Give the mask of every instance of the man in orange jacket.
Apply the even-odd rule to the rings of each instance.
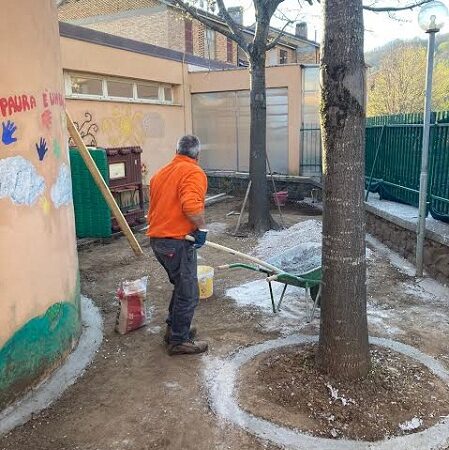
[[[197,259],[196,250],[205,244],[207,234],[204,211],[207,188],[207,177],[199,165],[200,142],[196,136],[186,135],[178,140],[176,155],[173,160],[154,175],[150,182],[150,207],[148,216],[149,224],[148,235],[151,240],[151,246],[157,259],[166,271],[170,280],[174,287],[170,303],[165,338],[170,355],[203,353],[209,345],[203,341],[194,341],[196,330],[190,327],[199,298],[197,274]],[[184,240],[187,233],[195,237],[194,243]]]

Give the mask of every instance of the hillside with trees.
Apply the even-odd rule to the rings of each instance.
[[[425,77],[426,55],[426,42],[418,39],[407,41],[395,40],[380,48],[366,54],[366,61],[370,66],[368,74],[368,105],[367,114],[371,116],[404,113],[423,112]],[[449,34],[437,36],[437,46],[435,62],[433,90],[433,110],[449,110]]]

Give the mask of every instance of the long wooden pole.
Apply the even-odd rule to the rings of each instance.
[[[131,230],[127,222],[102,176],[73,122],[68,112],[66,110],[67,126],[68,130],[77,148],[96,184],[100,190],[105,200],[117,221],[122,231],[125,235],[130,245],[136,256],[142,256],[143,252],[139,244]]]

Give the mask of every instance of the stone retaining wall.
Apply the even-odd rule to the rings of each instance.
[[[373,212],[367,210],[366,215],[366,220],[367,232],[371,234],[381,241],[387,246],[411,262],[415,264],[416,237],[416,233],[412,230],[408,229],[403,226],[381,217]],[[445,284],[449,282],[449,245],[439,242],[432,237],[426,237],[424,251],[424,265],[425,269],[432,277]]]
[[[244,196],[247,188],[249,179],[248,174],[234,173],[219,173],[209,172],[207,174],[209,186],[209,192],[218,193],[224,192],[227,194],[242,197]],[[318,195],[317,199],[321,200],[321,184],[313,179],[306,177],[298,177],[274,175],[276,190],[281,191],[288,190],[288,200],[302,200],[307,197],[311,197],[311,189],[318,189]],[[268,186],[270,197],[274,189],[270,178],[268,178]]]

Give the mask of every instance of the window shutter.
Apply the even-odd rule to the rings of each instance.
[[[233,61],[233,41],[229,38],[227,38],[227,62],[232,63]]]
[[[192,21],[190,20],[185,20],[185,52],[188,53],[193,54],[193,36]]]

